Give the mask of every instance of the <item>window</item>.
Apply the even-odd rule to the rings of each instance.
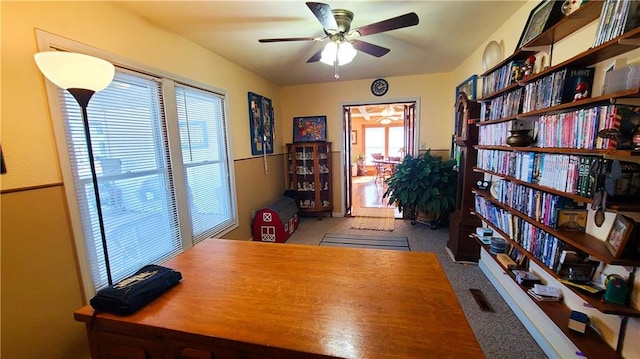
[[[234,205],[234,196],[229,189],[232,185],[229,174],[230,170],[226,155],[228,149],[226,145],[224,122],[224,106],[223,97],[201,90],[178,84],[176,88],[179,130],[183,164],[185,168],[187,198],[194,241],[200,241],[228,226],[228,222],[233,213]]]
[[[102,244],[98,214],[80,109],[74,98],[66,91],[58,89],[64,133],[64,145],[68,155],[76,205],[93,289],[96,290],[108,285],[107,267],[115,283],[145,265],[151,263],[159,263],[207,237],[221,234],[238,225],[233,182],[233,176],[229,153],[223,95],[156,76],[147,75],[117,67],[114,81],[104,90],[95,94],[89,103],[88,110],[91,144],[94,154],[103,222],[106,236],[106,255]]]
[[[365,152],[367,156],[366,161],[367,165],[373,165],[371,154],[376,153],[381,153],[385,158],[391,156],[393,157],[401,155],[404,149],[404,126],[363,126],[364,134],[364,140]]]
[[[404,151],[404,127],[389,127],[388,130],[388,144],[387,148],[388,152],[388,156],[394,156],[392,157],[400,156]]]

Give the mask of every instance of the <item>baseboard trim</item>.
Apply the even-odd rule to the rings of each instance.
[[[445,247],[445,249],[450,258],[453,262],[458,264],[473,265],[478,265],[478,263],[471,261],[464,261],[456,260],[454,255],[448,247]]]

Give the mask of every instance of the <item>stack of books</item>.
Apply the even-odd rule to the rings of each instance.
[[[536,284],[540,284],[542,283],[539,277],[533,272],[525,270],[519,269],[513,269],[512,272],[514,276],[517,283],[528,287],[532,287]]]
[[[560,301],[562,297],[562,293],[558,288],[550,286],[540,284],[536,284],[526,292],[538,301]]]
[[[493,236],[493,231],[491,228],[481,227],[477,227],[476,230],[476,236],[480,242],[481,241],[484,244],[488,245],[491,241],[491,237]]]

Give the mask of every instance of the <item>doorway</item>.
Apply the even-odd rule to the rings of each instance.
[[[390,207],[383,195],[387,187],[384,180],[392,175],[395,165],[402,161],[403,157],[408,154],[414,155],[416,150],[415,144],[416,124],[415,120],[417,100],[407,101],[353,104],[343,106],[345,137],[345,148],[343,161],[345,170],[345,216],[356,216],[361,207]],[[395,209],[396,218],[402,218],[402,213]]]

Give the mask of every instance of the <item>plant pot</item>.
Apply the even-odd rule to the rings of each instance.
[[[509,146],[516,147],[523,147],[528,146],[533,143],[533,138],[529,134],[530,130],[526,129],[521,130],[510,130],[511,136],[507,137],[506,141]]]
[[[364,159],[359,159],[357,162],[357,175],[359,176],[363,176],[367,175],[368,171]]]
[[[416,217],[416,221],[424,223],[431,223],[438,219],[438,214],[435,212],[426,212],[419,210],[417,213]]]

